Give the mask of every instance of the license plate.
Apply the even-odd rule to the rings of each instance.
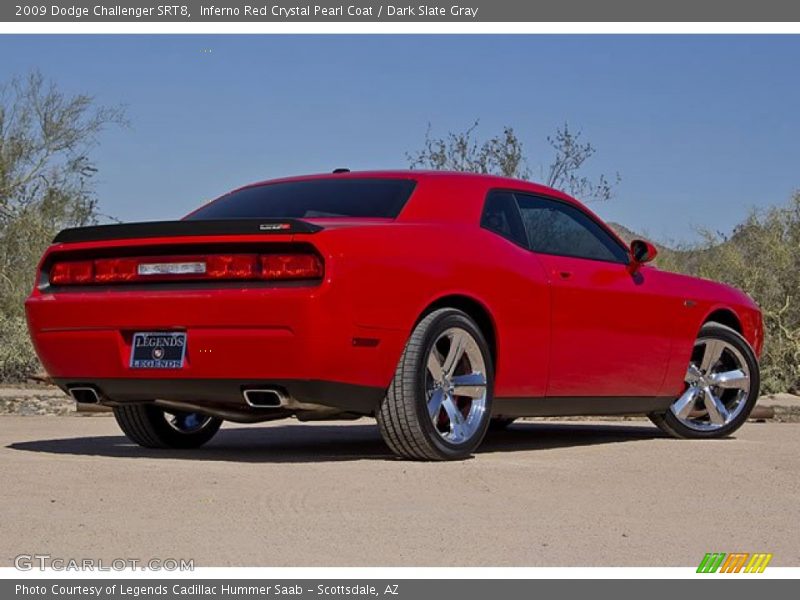
[[[186,347],[186,333],[180,332],[141,332],[134,333],[131,353],[130,368],[159,369],[178,369],[183,367]]]

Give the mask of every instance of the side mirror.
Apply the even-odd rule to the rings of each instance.
[[[630,245],[631,263],[633,267],[653,261],[657,255],[657,248],[651,243],[647,241],[638,239],[632,241]]]

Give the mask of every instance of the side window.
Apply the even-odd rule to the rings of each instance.
[[[494,232],[520,245],[527,247],[527,240],[524,228],[519,213],[516,201],[513,192],[493,191],[487,195],[481,219],[481,227]]]
[[[517,193],[516,197],[528,239],[528,244],[531,250],[541,253],[623,263],[628,263],[628,252],[598,224],[581,210],[566,203],[539,197]]]

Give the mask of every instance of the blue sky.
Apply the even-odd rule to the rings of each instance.
[[[619,172],[622,180],[612,201],[591,206],[605,218],[616,221],[659,240],[692,240],[698,226],[728,232],[752,207],[784,203],[800,184],[800,37],[792,36],[191,36],[41,36],[0,36],[0,81],[35,67],[70,92],[91,92],[101,103],[126,105],[131,128],[106,131],[96,152],[101,210],[124,220],[179,218],[199,203],[244,183],[284,175],[324,171],[343,166],[357,169],[406,167],[405,151],[420,148],[429,121],[435,135],[462,129],[480,118],[480,134],[493,135],[508,123],[522,138],[533,172],[547,165],[552,155],[545,138],[566,120],[598,148],[586,171],[591,175]]]

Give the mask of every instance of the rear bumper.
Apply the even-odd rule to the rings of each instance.
[[[329,408],[336,412],[372,415],[386,392],[383,388],[357,385],[331,381],[278,379],[245,381],[226,379],[88,379],[58,378],[53,381],[66,392],[72,387],[92,387],[97,393],[102,404],[113,405],[132,402],[148,402],[157,400],[165,404],[182,405],[234,420],[245,421],[256,421],[286,416],[303,411],[302,405],[311,405]],[[275,389],[291,399],[292,403],[301,406],[299,411],[292,407],[251,407],[244,399],[243,392],[249,389]]]
[[[270,384],[283,387],[300,400],[362,413],[372,412],[371,402],[388,387],[407,336],[404,331],[392,329],[367,328],[356,325],[348,302],[325,285],[313,286],[135,291],[94,291],[53,294],[34,292],[25,305],[33,344],[46,370],[61,385],[92,384],[111,401],[142,401],[157,398],[214,403],[243,402],[242,388]],[[185,363],[182,369],[131,369],[130,360],[133,334],[138,331],[184,331],[187,335]]]

